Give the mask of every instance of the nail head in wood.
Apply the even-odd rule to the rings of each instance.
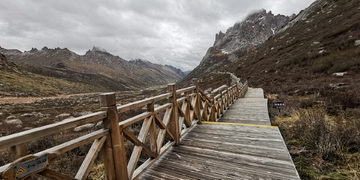
[[[104,93],[99,95],[100,99],[100,106],[103,107],[107,107],[116,105],[116,98],[115,93]]]

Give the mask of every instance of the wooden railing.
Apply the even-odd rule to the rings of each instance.
[[[243,96],[247,90],[247,83],[239,85],[239,82],[229,87],[223,86],[213,91],[209,94],[205,94],[199,87],[197,79],[193,79],[193,86],[177,90],[175,85],[169,85],[167,93],[128,104],[117,106],[114,93],[100,94],[100,105],[102,111],[44,126],[25,131],[0,138],[0,150],[10,148],[17,160],[0,168],[1,177],[8,180],[13,179],[20,179],[31,178],[31,175],[38,174],[55,179],[86,179],[101,149],[103,157],[107,179],[133,179],[138,177],[145,169],[151,165],[168,150],[171,146],[180,144],[180,138],[186,134],[193,127],[202,121],[216,121],[235,100],[235,99]],[[27,154],[27,143],[31,141],[88,123],[103,120],[104,128],[64,143],[34,154]],[[57,157],[66,152],[90,142],[93,142],[91,147],[84,160],[75,177],[71,177],[48,169]],[[146,105],[147,111],[120,122],[118,120],[118,116],[127,111],[140,108]],[[135,145],[128,162],[126,158],[124,138],[125,138]],[[138,123],[143,120],[140,131],[137,137],[127,129],[128,126]],[[139,158],[142,151],[150,158],[137,167]],[[155,108],[154,103],[167,100],[167,103]],[[159,113],[163,114],[161,119]],[[147,146],[146,140],[150,142]]]

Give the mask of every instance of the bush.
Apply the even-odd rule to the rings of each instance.
[[[326,114],[324,108],[312,108],[308,109],[300,110],[300,116],[299,120],[295,122],[295,134],[296,138],[302,140],[311,146],[316,148],[322,155],[324,159],[337,152],[344,152],[346,151],[355,144],[357,145],[360,144],[359,134],[359,130],[355,124],[355,121],[345,120],[341,118],[333,118],[327,117],[326,119]]]

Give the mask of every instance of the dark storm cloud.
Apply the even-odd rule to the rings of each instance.
[[[102,1],[94,0],[79,1],[69,0],[53,1],[41,0],[6,0],[1,2],[0,13],[0,46],[7,48],[15,48],[23,51],[28,50],[32,47],[41,48],[45,46],[53,48],[58,47],[66,47],[82,55],[93,46],[99,46],[114,54],[126,59],[142,58],[155,63],[169,64],[184,70],[189,70],[196,67],[207,50],[213,44],[215,33],[225,30],[236,22],[242,20],[251,10],[264,8],[273,12],[288,15],[298,12],[311,4],[314,0],[260,0],[256,1],[240,0],[130,0],[115,1],[107,0]]]

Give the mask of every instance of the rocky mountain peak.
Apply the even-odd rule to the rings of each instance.
[[[251,14],[243,21],[235,23],[233,27],[231,27],[224,33],[220,31],[215,37],[214,48],[221,49],[223,53],[231,53],[237,50],[245,47],[251,45],[256,45],[260,44],[264,42],[271,36],[277,33],[284,26],[290,21],[290,17],[282,15],[275,15],[270,11],[268,12],[264,9]]]

